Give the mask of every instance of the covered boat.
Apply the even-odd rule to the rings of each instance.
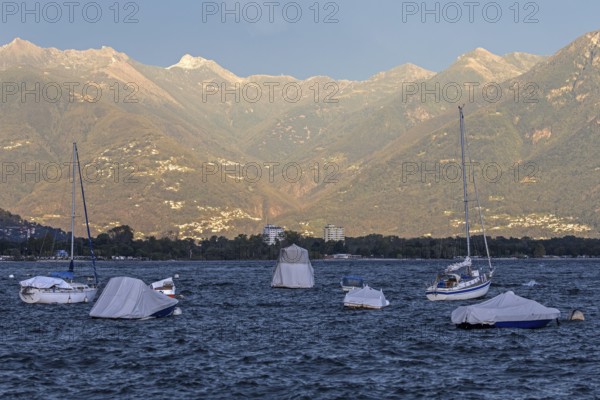
[[[346,294],[344,301],[344,306],[354,308],[382,309],[390,304],[383,294],[382,290],[376,290],[366,285],[362,288],[355,288]]]
[[[342,290],[347,292],[355,288],[362,288],[365,286],[363,278],[359,276],[353,276],[349,275],[343,277],[340,283]]]
[[[90,316],[96,318],[123,319],[139,319],[164,317],[172,314],[179,300],[168,297],[152,289],[141,280],[129,277],[116,277],[111,278],[90,312]]]
[[[273,276],[271,286],[278,288],[312,288],[314,285],[314,271],[309,258],[307,250],[294,244],[281,250],[278,261]]]
[[[545,326],[551,321],[560,318],[560,310],[546,307],[535,301],[524,298],[514,294],[512,291],[508,291],[482,303],[468,306],[463,306],[459,307],[452,312],[451,319],[454,324],[461,328],[469,329],[478,328],[540,328]]]

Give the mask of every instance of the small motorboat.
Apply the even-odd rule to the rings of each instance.
[[[145,283],[141,280],[129,277],[116,277],[110,279],[99,298],[94,305],[90,312],[90,316],[94,318],[123,319],[142,319],[166,317],[174,313],[178,300],[166,296],[152,289]]]
[[[519,296],[510,291],[508,291],[484,302],[478,304],[459,307],[452,312],[451,317],[452,322],[459,328],[468,329],[495,328],[522,328],[531,329],[545,327],[551,320],[557,320],[560,316],[560,311],[555,308],[548,308],[537,302]]]
[[[154,282],[150,285],[152,289],[168,296],[168,297],[175,298],[175,286],[173,280],[174,279],[170,277],[168,278]]]
[[[355,308],[381,309],[389,305],[389,301],[385,297],[382,290],[377,290],[366,285],[362,288],[354,288],[347,293],[344,299],[344,307]]]
[[[354,276],[348,275],[350,276],[344,276],[341,281],[340,284],[342,288],[343,291],[347,292],[355,288],[363,288],[365,285],[363,278],[359,276]]]

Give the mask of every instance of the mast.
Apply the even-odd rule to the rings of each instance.
[[[461,153],[462,166],[463,182],[463,196],[465,215],[465,228],[466,232],[467,252],[467,257],[470,257],[470,240],[469,217],[468,206],[467,183],[466,171],[465,152],[464,122],[463,107],[459,106],[460,131]]]
[[[75,188],[76,158],[76,144],[74,141],[73,146],[72,183],[72,199],[71,222],[71,241],[70,256],[70,260],[69,271],[73,272],[74,266],[74,238],[75,216]]]

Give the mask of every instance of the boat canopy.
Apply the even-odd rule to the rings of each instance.
[[[314,285],[314,271],[309,258],[307,250],[294,244],[280,250],[279,258],[273,275],[271,287],[297,288],[312,288]]]
[[[37,276],[20,282],[21,287],[31,287],[41,289],[48,289],[54,287],[65,289],[71,289],[72,287],[71,285],[62,279],[58,278],[42,276]]]
[[[445,271],[447,273],[453,272],[458,270],[464,267],[469,267],[472,265],[471,258],[467,256],[462,262],[455,263],[448,266]]]
[[[142,281],[138,279],[129,277],[115,277],[110,279],[94,306],[90,312],[90,316],[95,318],[128,319],[138,319],[150,317],[157,313],[170,307],[174,307],[178,302],[178,300],[168,297],[152,289]]]
[[[498,322],[516,322],[527,321],[550,320],[557,319],[560,315],[560,311],[555,308],[548,308],[537,302],[515,295],[512,291],[508,291],[482,303],[473,305],[459,307],[452,312],[451,319],[454,324],[460,324],[465,323],[472,324],[493,325]]]
[[[74,272],[70,271],[59,271],[57,272],[52,272],[51,271],[50,276],[54,278],[59,278],[65,280],[73,280],[74,278]]]
[[[174,285],[172,277],[169,277],[162,280],[151,283],[151,288],[154,289],[161,288],[167,286],[167,287],[171,286],[172,287]]]
[[[362,277],[358,276],[352,276],[348,275],[350,276],[344,276],[342,279],[342,283],[341,281],[342,286],[344,286],[351,287],[349,286],[358,287],[363,287],[364,285],[364,281]]]
[[[382,291],[383,290],[375,290],[367,285],[363,288],[356,288],[347,293],[344,299],[344,305],[352,307],[381,308],[389,305],[389,301],[387,301]]]

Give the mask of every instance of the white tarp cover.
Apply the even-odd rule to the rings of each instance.
[[[383,290],[375,290],[367,285],[363,288],[355,288],[350,291],[346,295],[344,299],[344,305],[357,307],[380,308],[384,307],[389,305],[389,301],[387,301],[382,291]]]
[[[68,283],[62,279],[42,276],[37,276],[20,282],[21,287],[31,287],[40,289],[44,289],[51,288],[54,286],[64,289],[69,289],[73,287]]]
[[[451,319],[454,324],[468,323],[471,324],[482,324],[491,325],[497,322],[520,321],[550,320],[559,318],[560,312],[558,309],[546,307],[535,301],[524,298],[514,294],[512,291],[508,291],[482,303],[474,305],[459,307],[452,312]]]
[[[462,262],[452,264],[447,267],[445,272],[448,273],[456,271],[464,267],[469,267],[472,265],[471,258],[467,256]]]
[[[177,304],[178,300],[171,298],[152,289],[142,281],[138,279],[127,277],[116,277],[110,279],[103,291],[101,295],[96,302],[90,312],[90,317],[103,318],[138,319],[150,317],[155,313]]]
[[[174,286],[172,277],[170,277],[162,280],[158,281],[152,283],[151,286],[154,289],[164,287],[165,285]]]
[[[312,288],[314,285],[314,271],[308,256],[308,251],[294,244],[286,248],[281,249],[276,268],[273,275],[271,287],[297,288]]]

